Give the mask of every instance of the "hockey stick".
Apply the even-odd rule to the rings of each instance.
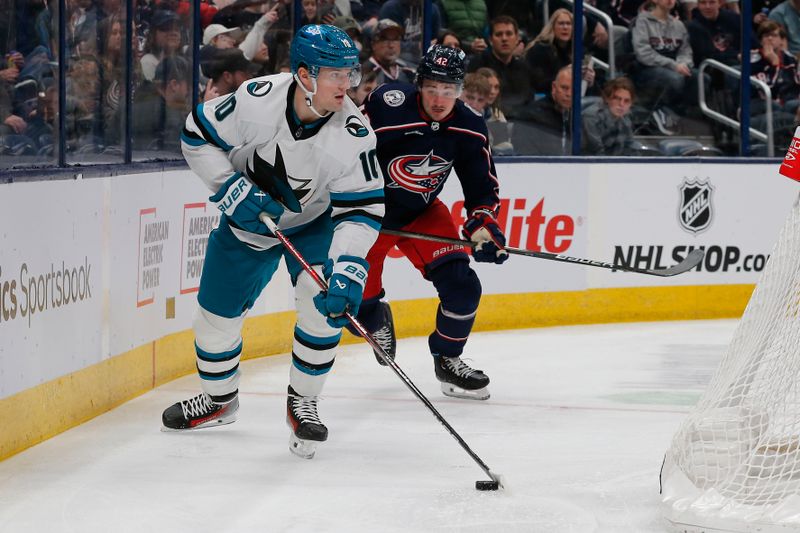
[[[666,277],[682,274],[696,267],[704,257],[704,251],[699,249],[692,250],[682,261],[667,268],[659,269],[644,269],[620,265],[589,259],[573,257],[545,252],[538,252],[521,248],[505,247],[507,253],[549,260],[635,273]],[[472,241],[399,230],[394,230],[382,228],[380,233],[396,236],[471,247],[476,246]]]
[[[381,347],[358,320],[346,311],[344,315],[350,323],[367,342],[370,346],[429,410],[448,431],[491,480],[490,482],[480,480],[476,482],[476,487],[480,490],[495,490],[503,486],[502,476],[493,472],[446,420],[396,363]],[[259,218],[276,237],[323,291],[329,290],[327,284],[309,264],[294,246],[277,227],[273,220],[265,213],[260,213]]]

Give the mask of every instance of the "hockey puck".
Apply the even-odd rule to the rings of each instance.
[[[492,480],[478,480],[475,484],[475,488],[480,491],[495,491],[499,489],[499,482]]]

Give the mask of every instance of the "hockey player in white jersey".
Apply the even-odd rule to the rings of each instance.
[[[287,400],[287,423],[291,426],[290,449],[301,457],[312,458],[317,443],[327,439],[327,429],[318,416],[317,401],[334,358],[346,312],[357,314],[369,264],[363,259],[376,239],[384,212],[383,178],[373,160],[377,141],[367,122],[345,93],[360,82],[358,49],[344,31],[329,25],[306,25],[295,35],[291,49],[291,74],[278,74],[248,80],[235,92],[199,105],[187,118],[181,137],[184,156],[190,167],[212,191],[210,199],[222,212],[220,224],[210,235],[198,295],[199,308],[194,323],[197,368],[202,386],[201,394],[165,409],[162,420],[166,430],[186,430],[231,423],[236,417],[243,319],[284,258],[294,286],[297,315]],[[306,259],[329,279],[330,289],[324,294],[258,218],[262,212],[270,216]]]

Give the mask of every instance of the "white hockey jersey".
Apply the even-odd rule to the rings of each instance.
[[[335,229],[329,257],[335,261],[340,255],[365,256],[377,237],[384,212],[383,179],[375,156],[376,138],[369,124],[350,99],[346,97],[342,110],[311,125],[298,125],[292,105],[295,84],[291,74],[278,74],[251,79],[242,84],[236,92],[199,104],[187,118],[181,137],[183,154],[189,166],[215,194],[236,171],[245,174],[255,154],[274,166],[278,149],[284,162],[287,178],[303,210],[296,214],[287,209],[280,219],[279,227],[288,237],[322,215],[331,207]],[[232,232],[242,241],[257,248],[264,249],[280,244],[275,238],[247,232],[231,225]]]

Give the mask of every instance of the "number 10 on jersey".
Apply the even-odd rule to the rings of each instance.
[[[378,166],[376,154],[376,150],[373,149],[368,152],[361,152],[359,156],[362,166],[362,170],[364,174],[366,181],[379,178],[380,174],[378,170]]]

